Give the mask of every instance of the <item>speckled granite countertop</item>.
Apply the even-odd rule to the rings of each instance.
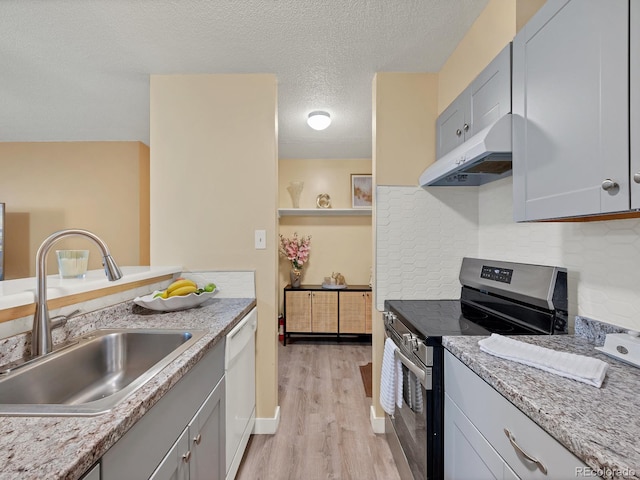
[[[640,369],[624,364],[594,350],[595,345],[588,340],[579,336],[517,336],[518,340],[551,349],[594,357],[611,364],[601,389],[515,362],[504,360],[481,351],[477,343],[482,337],[443,337],[443,343],[446,348],[512,403],[596,472],[608,478],[623,478],[640,479]]]
[[[128,302],[71,320],[65,330],[65,337],[78,336],[97,328],[180,328],[206,330],[207,334],[138,390],[108,413],[91,417],[0,417],[0,479],[40,480],[45,479],[77,479],[114,444],[174,385],[256,305],[255,298],[213,298],[200,307],[180,312],[160,313],[147,311]],[[15,345],[1,344],[5,359],[7,349],[17,349]]]

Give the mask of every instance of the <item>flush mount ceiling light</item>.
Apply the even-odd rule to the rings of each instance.
[[[330,125],[331,121],[330,114],[324,111],[316,111],[309,113],[307,122],[310,127],[316,130],[324,130]]]

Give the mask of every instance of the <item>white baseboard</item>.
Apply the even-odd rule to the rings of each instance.
[[[385,417],[377,417],[375,414],[375,410],[373,404],[370,408],[370,420],[372,428],[374,433],[379,434],[385,434]]]
[[[275,416],[270,418],[258,417],[255,419],[255,423],[253,431],[253,434],[276,434],[279,425],[280,415],[280,408],[278,405],[276,408]]]

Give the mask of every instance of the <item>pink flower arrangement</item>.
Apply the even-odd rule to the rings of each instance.
[[[287,238],[280,234],[280,255],[291,261],[294,269],[302,269],[303,264],[307,262],[309,257],[311,236],[305,236],[299,237],[297,233],[294,233],[292,238]]]

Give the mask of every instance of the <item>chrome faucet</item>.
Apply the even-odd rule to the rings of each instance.
[[[46,261],[48,252],[57,241],[63,238],[73,236],[84,236],[94,241],[101,250],[103,257],[103,265],[105,269],[105,273],[109,281],[114,281],[122,278],[122,274],[118,266],[112,257],[106,244],[96,235],[88,231],[80,229],[66,229],[54,233],[44,240],[38,249],[36,255],[36,308],[32,330],[32,341],[31,356],[35,357],[47,354],[53,350],[52,331],[47,304],[47,290]]]

